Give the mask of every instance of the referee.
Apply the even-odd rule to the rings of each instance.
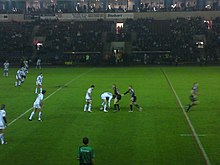
[[[77,158],[79,161],[79,165],[94,165],[94,159],[95,155],[93,150],[89,145],[88,147],[89,139],[86,137],[84,137],[83,140],[83,145],[79,147]]]

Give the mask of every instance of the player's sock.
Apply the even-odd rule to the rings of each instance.
[[[4,137],[2,132],[0,135],[1,144],[4,144]]]
[[[106,111],[106,104],[104,104],[104,111]]]
[[[135,106],[139,109],[140,107],[137,103]]]
[[[38,93],[38,88],[36,88],[35,91],[35,93]]]
[[[84,107],[84,111],[88,110],[87,109],[87,104],[85,104]]]
[[[91,106],[93,105],[89,104],[88,107],[88,111],[91,111]]]
[[[38,116],[38,120],[41,120],[42,112],[39,112]]]
[[[130,105],[130,111],[132,111],[133,107],[134,106]]]
[[[40,88],[40,93],[42,93],[42,88]]]
[[[29,119],[30,120],[32,120],[33,116],[34,116],[35,112],[33,111],[30,116]]]
[[[116,110],[117,105],[115,103],[114,106],[114,110]]]
[[[103,103],[100,105],[104,106],[105,104],[105,102],[101,102]]]
[[[18,81],[18,86],[22,85],[21,84],[21,81]]]
[[[193,105],[189,104],[187,110],[186,111],[188,112],[192,106]]]
[[[108,106],[110,109],[110,102],[108,102]]]
[[[15,86],[17,86],[17,82],[15,82]]]
[[[118,111],[120,111],[120,107],[118,103],[117,105]]]

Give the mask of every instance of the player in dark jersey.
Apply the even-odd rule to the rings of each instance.
[[[135,94],[135,92],[132,86],[130,85],[129,84],[128,91],[127,91],[122,95],[125,95],[129,93],[130,95],[130,110],[127,112],[133,112],[133,105],[137,107],[140,112],[142,109],[143,108],[139,106],[136,102],[137,98]]]
[[[114,109],[115,113],[116,111],[120,111],[119,101],[121,100],[121,95],[118,89],[115,84],[112,85],[113,91],[114,105]]]
[[[189,112],[192,106],[199,104],[198,103],[197,97],[198,95],[198,84],[196,81],[193,85],[192,89],[191,90],[191,94],[189,98],[190,100],[190,102],[186,110],[186,112]]]
[[[77,158],[79,161],[79,165],[94,165],[94,160],[95,156],[94,149],[93,151],[92,147],[88,146],[89,140],[87,137],[84,137],[83,140],[83,146],[80,146],[78,151]]]

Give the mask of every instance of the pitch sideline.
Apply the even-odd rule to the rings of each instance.
[[[87,74],[95,69],[90,69],[89,71],[85,72],[74,78],[68,82],[63,86],[60,87],[57,89],[44,99],[45,100],[47,100],[48,99],[59,91],[64,88],[65,85],[66,86],[72,83],[73,82],[86,74]],[[16,118],[9,123],[8,124],[9,127],[11,125],[21,118],[26,114],[34,108],[32,107],[30,108]]]
[[[181,108],[185,118],[189,126],[192,133],[193,138],[194,137],[197,144],[202,154],[203,158],[204,158],[207,165],[211,165],[210,159],[209,158],[200,140],[198,135],[195,130],[194,126],[192,124],[190,119],[185,111],[184,107],[183,107],[182,103],[179,98],[179,97],[176,92],[170,80],[164,70],[161,67],[161,70],[165,77],[169,85],[177,100],[179,105]]]

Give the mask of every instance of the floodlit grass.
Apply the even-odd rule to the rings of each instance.
[[[44,87],[47,91],[45,98],[45,106],[43,110],[43,122],[38,122],[35,117],[31,123],[27,120],[31,111],[27,112],[24,116],[17,120],[7,128],[5,137],[9,145],[0,145],[0,159],[1,165],[74,165],[78,164],[76,157],[77,148],[81,145],[83,136],[89,137],[90,141],[90,145],[94,148],[96,155],[95,164],[100,165],[145,165],[149,164],[156,165],[201,165],[206,163],[196,142],[192,136],[181,136],[182,134],[190,135],[191,131],[173,93],[159,67],[147,67],[129,68],[125,68],[52,68],[42,69],[44,76]],[[220,122],[219,118],[220,114],[220,82],[220,67],[163,67],[173,85],[183,105],[187,105],[189,101],[188,98],[193,81],[199,81],[200,104],[192,108],[188,115],[197,133],[204,136],[199,137],[204,148],[212,164],[220,164]],[[36,76],[41,71],[34,69],[30,69],[25,83],[19,88],[14,87],[15,75],[16,69],[11,69],[9,78],[1,77],[0,88],[1,93],[0,98],[0,103],[5,103],[7,107],[7,118],[9,123],[31,108],[36,96],[34,93]],[[120,102],[121,108],[121,112],[113,113],[114,112],[104,113],[99,110],[101,102],[100,96],[102,92],[108,91],[112,92],[111,84],[116,83],[121,93],[125,92],[130,84],[134,87],[137,97],[137,101],[143,108],[143,112],[139,112],[134,108],[134,113],[128,113],[129,107],[129,95],[124,96]],[[87,113],[83,112],[83,108],[85,101],[84,99],[87,88],[94,83],[95,87],[93,94],[93,113]]]

